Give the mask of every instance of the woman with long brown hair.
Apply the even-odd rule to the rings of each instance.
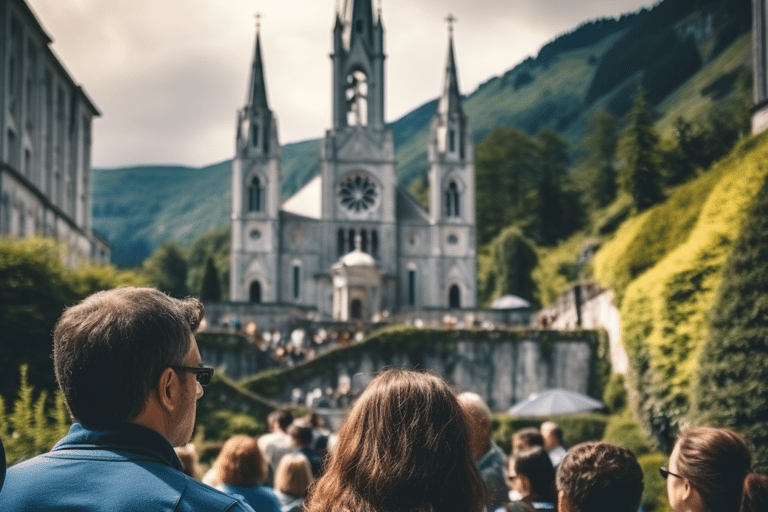
[[[483,484],[470,451],[467,419],[454,391],[441,379],[433,374],[406,370],[385,370],[372,381],[357,401],[343,423],[326,471],[309,493],[307,512],[481,512],[483,505]]]
[[[768,508],[768,476],[753,472],[751,468],[751,451],[747,443],[740,435],[729,429],[706,427],[696,427],[683,430],[679,436],[669,460],[669,468],[661,467],[660,471],[667,483],[667,492],[670,505],[675,512],[765,512]]]

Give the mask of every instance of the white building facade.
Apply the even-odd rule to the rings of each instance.
[[[258,33],[246,106],[238,113],[236,150],[232,174],[232,222],[231,301],[311,307],[323,317],[347,321],[368,320],[377,313],[429,308],[460,309],[476,307],[473,141],[461,104],[452,35],[449,40],[444,86],[431,126],[428,144],[429,209],[425,209],[397,182],[394,140],[384,121],[385,79],[384,31],[380,13],[374,15],[371,0],[354,0],[346,13],[337,12],[333,30],[332,77],[332,128],[327,131],[320,147],[320,172],[292,197],[280,203],[280,147],[275,114],[270,110],[265,82],[260,37]]]
[[[0,235],[22,237],[35,235],[52,237],[66,243],[70,249],[69,257],[72,263],[86,259],[107,263],[110,258],[110,248],[107,242],[91,230],[91,146],[92,118],[100,114],[80,86],[76,84],[50,49],[51,40],[23,0],[0,0]]]

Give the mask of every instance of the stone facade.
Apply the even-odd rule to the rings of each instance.
[[[280,151],[275,114],[270,110],[266,89],[260,37],[258,33],[246,106],[238,113],[236,155],[233,162],[231,289],[232,301],[297,306],[314,309],[320,317],[363,322],[383,311],[397,312],[413,308],[474,308],[476,304],[473,146],[470,129],[462,109],[451,35],[443,91],[430,131],[429,150],[430,205],[426,210],[396,181],[394,139],[384,120],[384,31],[380,15],[374,16],[371,0],[353,0],[347,12],[337,12],[333,34],[332,126],[320,144],[320,173],[285,203],[280,202]],[[347,258],[356,251],[369,257]]]
[[[110,248],[107,242],[91,230],[91,148],[92,118],[100,114],[82,88],[75,83],[49,48],[51,40],[23,0],[0,0],[0,124],[0,234],[21,237],[36,235],[52,237],[66,243],[70,249],[69,257],[72,263],[85,259],[103,262],[110,261]]]

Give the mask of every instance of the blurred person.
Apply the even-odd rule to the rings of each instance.
[[[285,455],[281,460],[276,473],[274,491],[281,505],[282,512],[299,512],[301,510],[309,488],[313,481],[310,465],[308,460],[300,453]]]
[[[565,448],[562,441],[563,437],[562,429],[555,423],[551,421],[548,421],[541,424],[540,431],[543,439],[544,447],[547,451],[553,465],[556,469],[565,455],[567,450]]]
[[[529,512],[533,510],[556,510],[555,471],[546,450],[540,446],[536,446],[517,452],[510,458],[508,478],[510,487],[515,491],[520,498],[505,505],[499,510],[511,512]]]
[[[544,447],[544,440],[540,430],[534,427],[530,427],[521,429],[515,432],[512,437],[512,455],[520,451],[523,451],[538,446]]]
[[[203,474],[199,464],[199,460],[196,449],[194,444],[190,442],[183,446],[173,448],[174,449],[183,466],[183,472],[187,475],[197,480],[201,480]]]
[[[480,512],[483,508],[483,483],[471,452],[468,425],[469,420],[458,401],[455,393],[444,381],[434,374],[405,370],[385,370],[373,379],[355,403],[341,427],[326,470],[310,491],[306,508],[307,512],[387,512],[414,511],[447,512]]]
[[[507,501],[507,488],[505,467],[507,463],[505,454],[491,439],[492,414],[490,409],[484,400],[477,393],[465,392],[460,394],[458,398],[462,406],[471,419],[470,437],[471,441],[472,453],[487,489],[486,500],[487,509],[493,511]]]
[[[312,438],[312,429],[295,423],[288,427],[288,433],[292,440],[293,445],[298,453],[305,456],[310,465],[313,476],[316,476],[320,470],[322,462],[315,450],[311,448]]]
[[[204,316],[203,305],[196,299],[176,300],[154,289],[126,287],[96,293],[64,311],[53,331],[53,356],[55,375],[74,422],[67,435],[48,452],[9,468],[1,499],[3,510],[24,511],[87,510],[91,512],[121,510],[169,510],[252,511],[245,503],[209,487],[183,474],[183,467],[173,448],[190,442],[194,426],[197,402],[213,374],[213,369],[204,366],[193,334]]]
[[[638,512],[643,489],[643,474],[637,459],[631,451],[623,447],[603,442],[590,441],[576,445],[569,450],[558,467],[556,481],[558,493],[558,512]]]
[[[682,430],[677,440],[669,460],[669,468],[659,468],[666,481],[669,504],[675,512],[755,512],[768,510],[768,476],[751,471],[752,457],[750,448],[742,437],[731,429],[707,427],[695,427]]]
[[[288,427],[292,424],[294,419],[292,413],[287,409],[278,409],[269,414],[267,420],[268,427],[270,432],[258,438],[258,443],[260,448],[266,457],[269,464],[270,470],[267,480],[267,485],[272,485],[275,472],[279,463],[283,456],[296,450],[291,438],[287,433]]]
[[[264,484],[269,471],[268,463],[256,440],[248,436],[242,435],[236,435],[225,442],[212,467],[216,475],[216,488],[230,495],[240,497],[258,512],[281,512],[280,503],[272,489]]]

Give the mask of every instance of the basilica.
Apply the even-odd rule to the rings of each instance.
[[[384,31],[380,12],[374,13],[371,0],[353,0],[347,9],[336,10],[331,59],[332,71],[332,125],[319,144],[320,172],[289,199],[280,201],[281,153],[275,112],[270,109],[258,30],[246,103],[237,116],[236,152],[232,167],[232,219],[231,300],[235,302],[293,306],[317,311],[318,317],[343,321],[366,321],[385,312],[395,313],[411,309],[467,309],[476,308],[474,171],[472,134],[462,108],[451,32],[449,36],[444,82],[428,137],[429,206],[425,208],[397,183],[394,141],[384,119],[385,81]]]

